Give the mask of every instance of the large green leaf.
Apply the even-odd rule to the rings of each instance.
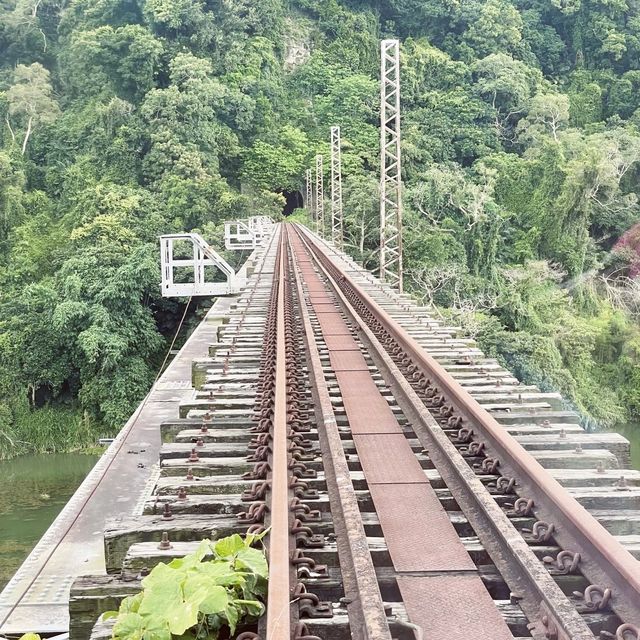
[[[122,602],[120,606],[119,613],[127,613],[131,612],[134,613],[139,611],[140,604],[143,598],[143,592],[130,596],[126,597]]]
[[[185,561],[189,558],[189,556],[185,556],[185,557],[176,558],[169,562],[167,566],[172,569],[179,570],[184,570]]]
[[[241,550],[245,548],[244,542],[241,536],[235,533],[234,535],[223,538],[215,542],[214,549],[216,555],[221,558],[227,558],[233,556]]]
[[[154,616],[145,616],[145,632],[144,630],[143,640],[172,640],[172,635],[168,620]]]
[[[198,604],[206,595],[207,590],[214,584],[201,574],[192,572],[186,577],[182,586],[184,600]]]
[[[231,602],[225,610],[224,614],[226,618],[232,635],[236,632],[235,631],[240,615],[239,610]]]
[[[206,615],[214,614],[224,612],[229,602],[229,596],[225,588],[220,586],[213,586],[209,588],[205,599],[200,603],[199,607],[200,611]]]
[[[259,590],[257,584],[259,579],[255,574],[251,573],[245,573],[245,582],[242,588],[242,593],[246,599],[251,599]]]
[[[155,566],[150,574],[143,579],[141,584],[145,590],[158,584],[162,584],[168,582],[179,582],[183,576],[183,572],[178,569],[175,569],[163,563],[161,563]]]
[[[176,558],[169,563],[168,566],[173,569],[185,571],[199,565],[206,556],[212,554],[211,544],[209,540],[202,540],[196,550],[192,553],[182,558]]]
[[[203,539],[200,543],[196,551],[192,554],[194,558],[198,560],[198,561],[202,561],[206,556],[212,554],[212,542],[208,539]]]
[[[235,570],[230,562],[218,561],[216,562],[205,562],[200,564],[197,568],[197,574],[204,575],[215,584],[230,586],[242,586],[245,581],[245,576]]]
[[[198,608],[193,602],[183,602],[179,605],[175,606],[165,613],[166,619],[168,620],[170,632],[174,635],[182,635],[189,629],[198,623]]]
[[[258,617],[262,615],[265,609],[264,605],[260,602],[255,600],[246,600],[236,599],[233,604],[237,606],[243,610],[249,615],[253,617]]]
[[[184,592],[185,600],[195,605],[204,615],[219,613],[225,610],[229,601],[229,596],[226,589],[222,586],[215,585],[207,576],[197,574],[189,576],[184,585]]]
[[[238,568],[246,568],[261,577],[267,578],[268,574],[268,565],[264,553],[260,550],[248,547],[245,547],[237,553],[236,557],[235,566]]]
[[[119,616],[118,619],[113,628],[112,637],[124,640],[141,640],[145,629],[145,620],[139,613],[126,613]]]
[[[142,615],[156,616],[159,618],[163,618],[167,617],[169,612],[178,607],[182,604],[183,600],[181,581],[175,580],[175,576],[170,576],[174,579],[168,579],[162,582],[156,582],[150,587],[145,588],[144,597],[140,605],[138,612]]]

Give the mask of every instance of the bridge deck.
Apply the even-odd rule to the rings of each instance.
[[[106,480],[118,489],[95,503],[100,515],[83,526],[88,541],[104,520],[105,566],[87,565],[70,535],[64,540],[68,555],[46,567],[41,591],[30,604],[51,619],[43,602],[59,576],[82,572],[71,588],[70,640],[107,640],[113,621],[97,621],[101,613],[140,588],[141,577],[158,564],[192,551],[199,540],[273,527],[273,514],[279,509],[282,536],[267,538],[272,584],[283,594],[292,593],[289,629],[276,637],[319,637],[331,640],[370,638],[412,640],[416,626],[426,635],[523,639],[532,635],[595,640],[604,629],[623,637],[640,635],[639,518],[640,472],[629,472],[629,442],[614,434],[584,434],[576,413],[563,409],[560,396],[522,385],[453,327],[446,327],[408,297],[397,294],[309,231],[287,225],[276,229],[244,291],[227,311],[228,323],[215,334],[205,322],[152,395],[130,436],[122,437],[119,450],[145,452],[115,456]],[[264,635],[288,606],[269,591],[266,617],[243,628],[251,638]],[[159,444],[147,429],[161,433],[160,466],[156,473],[138,469],[138,460],[155,456]],[[195,394],[189,388],[188,360],[207,354],[211,357],[198,363]],[[286,490],[275,491],[274,469],[286,470]],[[146,479],[148,489],[129,492]],[[125,507],[109,496],[123,496]],[[283,505],[290,509],[285,527]]]
[[[0,595],[0,632],[8,634],[29,632],[48,633],[65,633],[69,627],[68,603],[70,586],[76,577],[83,574],[104,572],[103,533],[107,519],[141,512],[149,480],[157,463],[161,442],[158,426],[162,421],[175,418],[177,404],[190,400],[195,392],[191,382],[193,360],[207,356],[209,346],[216,341],[217,328],[227,313],[233,298],[218,298],[208,313],[206,320],[200,324],[160,378],[146,401],[141,404]]]

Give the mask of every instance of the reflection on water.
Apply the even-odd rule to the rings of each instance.
[[[22,457],[7,461],[0,461],[0,590],[3,588],[96,462],[97,457],[81,454],[42,454]]]
[[[628,423],[630,424],[616,426],[614,430],[628,439],[631,444],[631,464],[634,469],[640,470],[640,423]]]

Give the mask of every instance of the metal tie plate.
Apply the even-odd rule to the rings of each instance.
[[[475,575],[444,575],[426,577],[398,576],[398,584],[411,622],[420,627],[424,638],[440,638],[450,640],[513,640],[511,633],[480,578]]]
[[[394,567],[398,572],[419,571],[476,571],[476,566],[465,549],[454,527],[430,484],[369,484],[369,487]]]

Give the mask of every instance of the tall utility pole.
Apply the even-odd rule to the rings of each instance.
[[[306,191],[305,206],[311,217],[312,220],[314,216],[313,205],[312,177],[312,173],[311,169],[306,169],[305,179]]]
[[[319,153],[316,157],[316,177],[315,202],[316,224],[316,232],[322,237],[324,237],[324,193],[323,170],[323,157]]]
[[[339,126],[331,127],[331,194],[332,228],[331,238],[336,247],[341,249],[343,245],[343,213],[342,190],[341,157],[341,135]]]
[[[380,195],[380,279],[402,292],[403,286],[402,221],[401,169],[400,96],[400,75],[399,40],[382,40],[381,45],[381,172]]]

